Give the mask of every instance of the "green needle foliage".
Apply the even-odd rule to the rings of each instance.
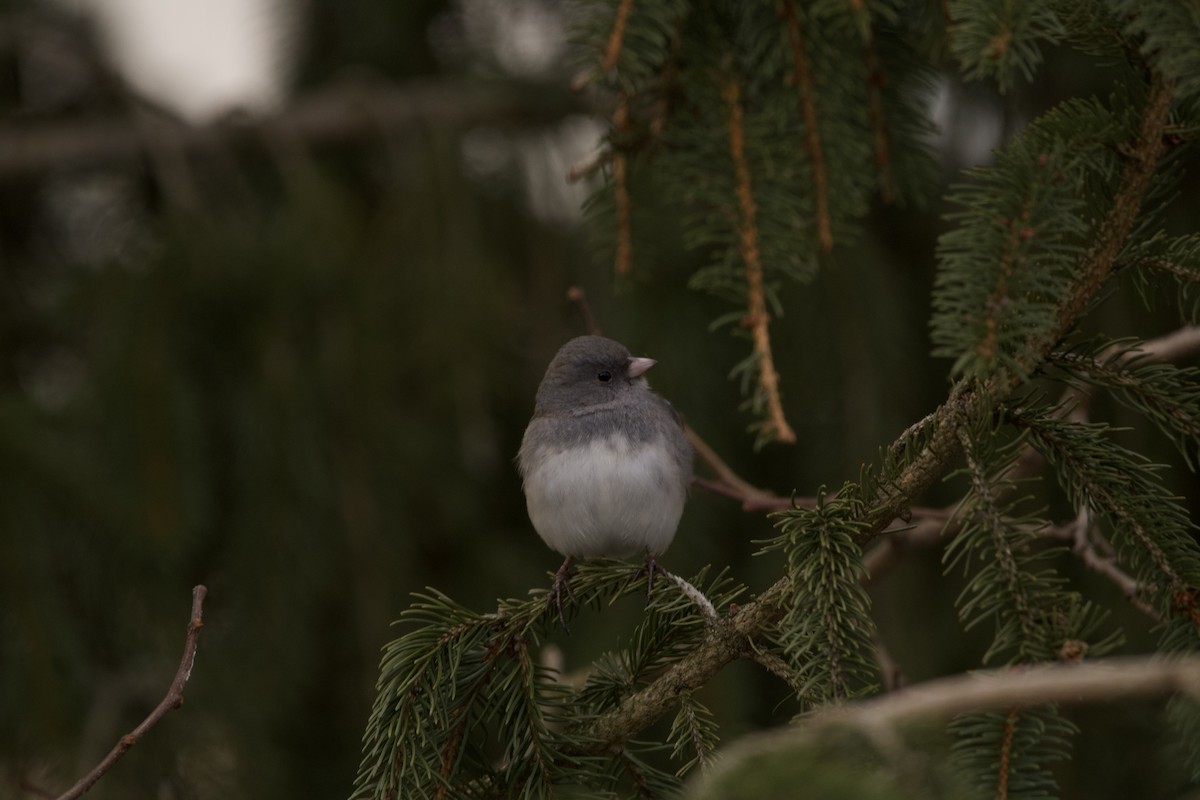
[[[947,9],[950,19],[955,22],[950,29],[950,43],[952,52],[962,65],[967,77],[975,79],[989,78],[994,80],[1002,91],[1011,88],[1017,75],[1027,81],[1032,79],[1043,59],[1042,47],[1060,41],[1066,34],[1066,28],[1060,20],[1057,4],[1039,1],[995,3],[984,0],[950,0]]]
[[[1004,149],[992,166],[967,171],[973,181],[953,188],[949,199],[963,208],[947,216],[957,224],[939,240],[939,270],[935,287],[932,332],[936,355],[956,358],[952,372],[984,376],[1006,369],[1024,378],[1037,358],[1032,350],[1058,325],[1058,301],[1076,278],[1076,264],[1095,237],[1120,176],[1120,146],[1132,136],[1135,110],[1119,100],[1113,110],[1093,100],[1067,102],[1042,118]]]
[[[1161,647],[1167,651],[1196,651],[1200,645],[1198,597],[1196,587],[1200,586],[1200,554],[1194,536],[1196,527],[1176,498],[1166,492],[1159,477],[1160,467],[1111,441],[1108,425],[1071,422],[1043,409],[1016,408],[1011,417],[1028,431],[1030,444],[1048,460],[1065,492],[1078,508],[1085,508],[1104,522],[1122,563],[1128,565],[1142,588],[1141,592],[1161,615]]]
[[[1005,93],[1036,77],[1043,60],[1070,56],[1106,66],[1115,83],[1105,97],[1069,97],[1038,115],[982,166],[964,169],[948,193],[929,320],[933,354],[952,360],[947,401],[911,427],[831,498],[822,493],[774,516],[777,531],[758,551],[781,557],[775,581],[752,594],[725,573],[662,583],[632,631],[569,681],[542,664],[541,650],[557,630],[542,593],[477,614],[434,592],[401,616],[406,633],[386,648],[355,797],[665,797],[715,760],[723,710],[704,693],[706,683],[732,660],[752,659],[784,683],[807,713],[877,692],[880,657],[866,562],[886,529],[898,551],[921,493],[948,473],[962,493],[941,540],[947,581],[964,580],[956,605],[964,642],[985,631],[977,663],[1013,669],[1099,659],[1127,645],[1110,602],[1077,579],[1079,561],[1123,587],[1157,635],[1160,653],[1200,652],[1200,550],[1188,511],[1166,487],[1164,470],[1115,440],[1109,423],[1082,421],[1087,397],[1102,393],[1162,435],[1194,470],[1200,429],[1200,370],[1139,353],[1139,340],[1078,332],[1108,329],[1099,301],[1115,293],[1140,294],[1152,307],[1168,295],[1184,321],[1197,319],[1200,237],[1165,226],[1194,149],[1197,49],[1186,47],[1195,16],[1179,7],[1072,0],[1050,3],[950,2],[944,16],[899,0],[671,3],[603,0],[586,4],[577,36],[585,54],[584,79],[612,109],[587,216],[625,288],[633,293],[662,253],[688,252],[688,286],[718,297],[713,326],[728,326],[749,344],[733,368],[760,443],[788,439],[792,397],[774,355],[800,344],[776,337],[790,297],[863,237],[869,216],[905,202],[918,208],[935,176],[928,112],[931,80],[986,80]],[[1067,706],[1026,707],[1015,697],[1011,709],[958,715],[945,742],[911,745],[885,732],[829,768],[830,785],[938,797],[921,759],[950,755],[955,777],[987,798],[1048,798],[1059,794],[1056,772],[1072,755],[1079,727]],[[571,607],[601,607],[643,588],[635,567],[607,562],[580,566]],[[1184,702],[1170,712],[1184,741],[1200,727]],[[1047,384],[1070,391],[1079,402],[1047,401]],[[713,796],[739,796],[739,785],[716,781]],[[796,754],[795,765],[820,760],[809,750]]]
[[[974,779],[967,787],[971,798],[1019,797],[1025,800],[1050,800],[1058,796],[1058,786],[1049,766],[1070,758],[1072,737],[1078,732],[1077,727],[1053,708],[1042,707],[966,716],[955,721],[950,728],[959,737],[952,750],[957,772]]]
[[[367,726],[354,798],[425,797],[475,797],[618,796],[623,786],[636,786],[657,796],[678,786],[678,778],[709,759],[716,742],[716,727],[704,705],[686,692],[679,697],[679,711],[669,737],[676,772],[667,772],[646,757],[662,749],[659,744],[630,741],[619,749],[603,748],[593,754],[578,732],[591,720],[611,710],[665,666],[694,648],[705,632],[705,615],[673,580],[659,578],[643,624],[636,629],[629,645],[601,657],[583,685],[575,688],[541,662],[539,652],[559,625],[557,610],[547,606],[545,590],[533,591],[528,600],[502,600],[494,613],[474,613],[434,590],[419,596],[397,623],[410,630],[384,648],[377,698]],[[626,595],[646,593],[646,584],[637,567],[612,561],[583,564],[572,579],[574,606],[603,607]],[[718,606],[727,607],[743,589],[722,576],[706,581],[703,572],[691,582]]]
[[[970,578],[958,602],[959,614],[968,629],[990,621],[996,627],[992,642],[982,659],[984,664],[1000,659],[1009,664],[1071,660],[1086,652],[1094,656],[1112,650],[1116,643],[1111,636],[1097,641],[1088,641],[1102,624],[1105,613],[1083,599],[1054,568],[1054,562],[1064,556],[1066,546],[1043,542],[1048,524],[1040,514],[1021,511],[1030,500],[1013,477],[1026,442],[1023,437],[1007,437],[988,420],[976,420],[959,430],[968,466],[963,470],[971,485],[957,512],[963,525],[946,550],[947,569],[962,569]]]
[[[780,551],[786,554],[788,579],[795,593],[774,637],[797,674],[798,696],[809,703],[841,702],[874,690],[876,673],[872,635],[875,626],[870,615],[870,601],[862,584],[863,572],[860,549],[855,540],[863,525],[853,517],[854,503],[843,500],[829,500],[821,493],[814,508],[795,508],[776,515],[779,534],[765,545],[760,553]],[[856,487],[846,486],[840,494],[852,497]]]
[[[1170,439],[1192,470],[1196,469],[1196,443],[1200,435],[1200,370],[1193,367],[1178,367],[1172,364],[1147,362],[1135,340],[1079,346],[1068,352],[1051,352],[1048,364],[1063,373],[1063,380],[1081,388],[1088,386],[1106,390],[1116,400],[1145,418]]]
[[[913,45],[929,31],[926,19],[901,13],[897,3],[735,2],[703,3],[594,3],[577,36],[596,54],[618,53],[615,71],[589,74],[616,93],[618,107],[608,139],[612,157],[605,181],[588,204],[589,220],[607,237],[604,258],[616,258],[619,272],[651,268],[665,217],[680,225],[680,245],[701,253],[702,264],[689,279],[690,287],[716,295],[733,308],[713,321],[755,341],[749,354],[730,369],[748,399],[745,407],[760,419],[770,414],[769,389],[757,376],[765,348],[750,335],[765,313],[777,317],[785,312],[780,296],[787,281],[806,283],[815,275],[818,255],[837,242],[857,240],[874,194],[889,202],[924,201],[937,169],[928,150],[932,126],[922,110],[932,73]],[[764,443],[776,433],[772,426],[755,425]]]

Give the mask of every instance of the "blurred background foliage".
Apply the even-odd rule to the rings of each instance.
[[[930,90],[942,182],[921,207],[871,209],[862,238],[825,256],[811,285],[784,285],[771,336],[798,445],[755,449],[729,369],[745,356],[743,344],[707,327],[728,307],[686,286],[701,260],[681,246],[672,197],[649,197],[663,215],[651,252],[621,281],[581,224],[582,187],[568,187],[564,173],[593,147],[603,128],[587,97],[563,100],[573,54],[564,44],[573,9],[543,0],[314,0],[275,5],[287,98],[345,85],[432,85],[447,107],[478,100],[477,88],[521,98],[517,114],[461,126],[432,115],[404,125],[380,125],[333,145],[312,146],[281,122],[270,136],[219,137],[186,152],[150,145],[133,158],[93,157],[27,170],[10,149],[0,184],[0,791],[25,798],[70,785],[160,700],[180,655],[193,584],[209,585],[204,634],[186,701],[96,787],[93,797],[343,797],[352,784],[383,642],[412,591],[432,585],[476,609],[543,584],[558,561],[530,529],[513,460],[543,367],[563,340],[583,331],[565,289],[583,286],[605,333],[660,361],[651,379],[742,477],[782,493],[838,485],[944,397],[948,362],[931,360],[927,321],[943,190],[960,168],[988,160],[990,147],[1065,95],[1107,92],[1111,76],[1050,47],[1038,81],[1003,94],[946,72]],[[126,119],[135,138],[172,111],[169,103],[137,96],[112,64],[94,4],[47,5],[0,3],[0,133]],[[915,553],[871,590],[880,631],[911,681],[975,667],[987,633],[960,634],[952,599],[962,589],[933,553]],[[1119,759],[1085,743],[1061,780],[1065,796],[1175,796],[1183,768],[1157,756],[1162,733],[1124,706],[1086,711],[1124,730]],[[771,523],[720,497],[695,493],[665,565],[686,575],[711,562],[760,589],[779,567],[749,556]],[[723,738],[789,718],[786,687],[746,664],[734,664],[699,695],[722,723]],[[582,614],[560,644],[569,671],[626,636],[639,605]],[[1090,321],[1110,334],[1166,332],[1172,324],[1117,296]],[[1168,443],[1136,427],[1122,434],[1133,447],[1172,467],[1169,480],[1197,511],[1195,480]],[[1191,180],[1174,213],[1195,219],[1199,189]],[[1155,781],[1113,794],[1134,763]],[[1117,592],[1099,578],[1068,565],[1096,593]],[[962,487],[940,485],[926,501],[948,503]],[[1120,424],[1130,419],[1098,399],[1095,413]],[[1134,632],[1125,649],[1146,649]]]

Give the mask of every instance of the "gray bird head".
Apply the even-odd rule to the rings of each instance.
[[[563,345],[549,365],[536,395],[535,414],[551,413],[569,408],[577,408],[614,402],[638,392],[649,392],[644,373],[657,362],[651,359],[631,356],[629,350],[618,342],[600,336],[580,336]]]

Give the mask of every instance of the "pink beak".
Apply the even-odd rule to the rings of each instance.
[[[657,363],[656,360],[642,357],[631,357],[628,361],[627,372],[630,378],[636,378],[640,377],[648,370]]]

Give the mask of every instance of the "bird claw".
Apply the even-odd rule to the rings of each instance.
[[[646,601],[648,605],[652,598],[653,591],[656,573],[663,576],[669,576],[669,572],[657,564],[654,555],[647,549],[645,557],[645,564],[642,571],[646,574],[647,580],[647,594]]]
[[[575,599],[570,584],[570,569],[574,560],[568,556],[555,574],[553,584],[547,596],[546,606],[547,610],[556,609],[560,623],[565,631],[570,634],[565,618],[563,607],[563,596],[564,591],[569,601],[574,602]]]

